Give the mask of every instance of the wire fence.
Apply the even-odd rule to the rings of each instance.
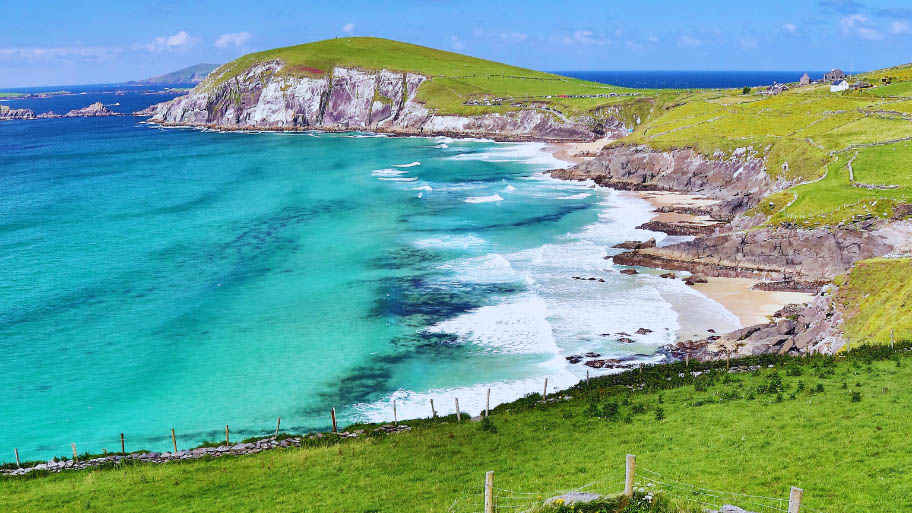
[[[661,498],[673,508],[685,505],[697,505],[707,511],[712,510],[718,511],[728,504],[756,513],[825,513],[802,503],[803,489],[792,487],[787,497],[778,497],[719,490],[685,482],[662,474],[654,470],[636,467],[636,456],[628,455],[625,471],[609,473],[604,477],[575,488],[561,490],[539,491],[518,490],[494,486],[493,471],[486,474],[484,493],[468,495],[454,500],[447,509],[447,513],[505,513],[539,511],[543,505],[562,499],[571,500],[575,498],[583,502],[599,498],[620,499],[622,494],[647,506],[649,511],[668,511],[655,509],[649,504]],[[592,493],[591,497],[581,497],[567,494]]]

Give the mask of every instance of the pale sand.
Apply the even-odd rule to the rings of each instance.
[[[594,155],[598,154],[604,146],[614,141],[615,139],[607,137],[591,142],[557,143],[552,144],[553,156],[558,159],[576,164],[583,163],[594,158]]]
[[[704,197],[698,195],[674,192],[658,191],[637,191],[639,197],[646,200],[656,209],[664,207],[704,207],[717,203],[717,200]],[[719,224],[719,221],[715,220],[708,216],[669,212],[671,213],[657,213],[651,220],[660,222],[707,226]]]
[[[709,277],[707,283],[693,285],[694,289],[720,304],[733,314],[738,317],[743,327],[769,322],[768,317],[786,305],[794,303],[799,304],[812,302],[814,295],[809,293],[768,291],[750,289],[758,280],[742,278],[727,278]]]

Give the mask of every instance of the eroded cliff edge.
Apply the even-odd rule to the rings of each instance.
[[[151,116],[151,121],[167,125],[199,126],[223,129],[297,130],[316,129],[330,131],[368,130],[403,135],[450,135],[464,137],[486,137],[498,140],[528,140],[547,141],[592,140],[604,135],[605,131],[623,131],[623,123],[612,120],[599,123],[597,128],[586,119],[573,120],[542,109],[507,110],[470,116],[440,114],[427,108],[417,97],[420,86],[433,78],[415,73],[384,70],[368,71],[337,66],[324,76],[309,78],[281,72],[285,64],[279,59],[255,65],[223,82],[218,81],[217,73],[185,95],[151,107],[136,114]]]

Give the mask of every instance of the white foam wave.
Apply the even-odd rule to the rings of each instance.
[[[408,173],[405,171],[394,169],[379,169],[371,172],[372,176],[397,176],[402,175]]]
[[[391,167],[400,168],[408,168],[417,166],[421,166],[421,162],[416,161],[406,164],[402,164],[394,165]]]
[[[548,146],[543,143],[496,143],[496,145],[484,151],[457,154],[447,158],[453,160],[478,160],[492,162],[521,162],[538,166],[545,169],[566,168],[573,164],[555,158],[548,150]]]
[[[593,195],[590,193],[579,193],[577,194],[562,196],[557,197],[556,199],[563,200],[578,200],[587,198]]]
[[[505,199],[498,194],[488,196],[470,197],[464,199],[465,203],[474,203],[472,204],[480,203],[495,202],[504,200]]]
[[[466,234],[462,235],[443,235],[416,240],[413,244],[420,247],[429,248],[449,248],[464,249],[481,246],[488,244],[486,240],[473,234]]]
[[[504,190],[509,192],[513,192],[517,190],[515,186],[511,185],[507,185],[505,189]]]
[[[433,191],[433,188],[429,185],[423,185],[409,189],[412,190],[429,191]]]
[[[432,146],[433,148],[440,149],[446,149],[450,146],[449,145],[445,143],[442,143]]]
[[[381,177],[377,179],[384,181],[399,182],[414,182],[420,179],[417,177]]]

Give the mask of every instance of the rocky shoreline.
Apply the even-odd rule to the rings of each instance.
[[[656,218],[638,227],[671,235],[688,235],[694,239],[657,248],[654,240],[628,241],[614,247],[627,250],[610,258],[616,265],[651,268],[721,278],[746,278],[760,281],[751,288],[757,290],[816,294],[809,304],[787,306],[766,322],[700,340],[683,340],[662,349],[670,358],[716,359],[774,352],[783,353],[836,352],[846,343],[840,331],[842,316],[833,304],[833,278],[850,270],[856,261],[896,253],[908,253],[912,248],[912,222],[868,218],[836,227],[810,229],[788,226],[757,228],[767,219],[763,214],[746,215],[764,196],[788,188],[792,183],[770,178],[761,154],[751,147],[736,149],[730,157],[701,155],[689,149],[662,151],[639,145],[609,145],[592,159],[570,168],[549,171],[553,178],[592,182],[601,186],[640,193],[689,195],[687,201],[664,203],[654,202]]]

